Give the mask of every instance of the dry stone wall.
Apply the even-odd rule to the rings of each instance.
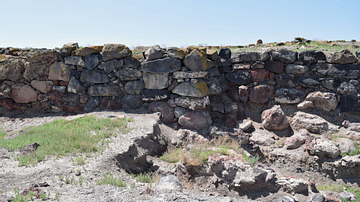
[[[316,108],[327,111],[338,109],[342,112],[360,113],[360,50],[353,54],[347,50],[326,54],[313,50],[305,50],[299,53],[288,49],[271,49],[264,51],[231,52],[229,48],[222,48],[219,52],[206,50],[202,47],[190,47],[186,49],[171,47],[163,49],[159,46],[153,46],[141,54],[133,54],[127,46],[120,44],[109,44],[79,48],[77,43],[69,43],[58,49],[28,49],[0,48],[0,105],[2,109],[18,113],[56,112],[75,113],[99,110],[111,110],[145,108],[162,113],[162,121],[168,124],[173,124],[199,130],[205,129],[215,121],[231,126],[235,123],[247,103],[297,105],[298,109]]]

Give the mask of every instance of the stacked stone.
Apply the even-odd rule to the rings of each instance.
[[[341,112],[360,112],[359,82],[360,70],[360,51],[356,52],[356,57],[348,50],[327,54],[313,50],[306,50],[299,53],[286,49],[263,51],[231,52],[229,48],[222,48],[219,52],[209,51],[202,47],[189,47],[185,49],[171,47],[163,49],[159,46],[153,46],[141,54],[133,55],[129,48],[121,44],[109,44],[79,48],[77,43],[69,43],[58,49],[0,49],[0,105],[7,109],[22,112],[26,111],[63,112],[86,112],[102,109],[111,110],[145,108],[155,112],[160,112],[163,123],[179,125],[187,128],[199,130],[207,129],[213,121],[231,126],[244,116],[244,107],[250,103],[259,105],[270,104],[297,104],[299,109],[315,108],[328,111],[337,109],[339,101]]]

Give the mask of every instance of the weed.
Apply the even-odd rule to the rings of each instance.
[[[175,163],[179,161],[180,161],[180,155],[182,151],[181,147],[176,149],[170,150],[168,151],[162,156],[159,158],[162,160],[169,163]]]
[[[250,165],[252,167],[259,161],[260,157],[258,156],[249,157],[245,154],[242,154],[242,158],[243,157],[245,161],[247,161]]]
[[[131,184],[130,187],[131,188],[136,188],[136,186],[135,182]]]
[[[56,192],[55,197],[56,200],[58,200],[60,195],[60,193],[58,192]]]
[[[5,148],[9,150],[13,150],[21,148],[28,144],[35,142],[39,143],[40,145],[36,151],[27,155],[23,155],[17,158],[19,161],[19,165],[33,165],[40,161],[44,161],[47,155],[64,156],[82,152],[86,153],[95,152],[101,152],[104,147],[109,141],[105,141],[109,134],[113,134],[119,131],[120,133],[128,132],[127,123],[134,120],[125,118],[120,119],[100,118],[93,116],[85,116],[77,119],[71,120],[60,119],[40,126],[26,128],[26,131],[16,138],[12,139],[8,139],[0,138],[0,148]],[[4,133],[0,133],[1,137],[5,136]],[[97,145],[100,141],[102,145]]]
[[[146,172],[148,173],[143,173],[137,174],[129,173],[130,176],[136,179],[137,182],[148,183],[152,184],[150,183],[156,182],[160,180],[160,177],[156,175],[157,174],[150,172]]]
[[[61,173],[59,176],[59,178],[62,182],[64,179],[64,178]]]
[[[344,191],[344,190],[343,186],[339,185],[320,185],[316,187],[318,188],[316,189],[323,191],[328,191],[337,192],[339,193]]]
[[[86,163],[86,157],[85,159],[82,155],[77,157],[76,158],[75,160],[78,165],[85,165]]]
[[[126,183],[120,179],[115,178],[112,174],[104,173],[102,178],[98,181],[97,182],[98,185],[109,185],[121,187],[126,187]]]

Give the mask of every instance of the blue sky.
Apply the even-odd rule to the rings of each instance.
[[[296,35],[307,39],[330,40],[342,39],[347,40],[355,39],[360,41],[360,0],[304,0],[300,1],[278,0],[217,1],[213,0],[143,0],[112,1],[90,0],[63,0],[59,1],[39,0],[8,1],[2,0],[1,5],[0,38],[0,47],[43,47],[50,48],[59,47],[68,42],[77,42],[82,46],[110,43],[120,43],[132,47],[139,45],[152,45],[185,47],[191,45],[205,44],[210,45],[245,45],[251,43],[256,43],[256,39],[262,39],[264,43],[284,41],[292,41]]]

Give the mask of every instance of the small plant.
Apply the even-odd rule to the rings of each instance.
[[[131,188],[136,188],[136,186],[135,182],[131,184],[130,187]]]
[[[138,174],[135,178],[136,180],[136,181],[144,183],[151,183],[152,181],[151,177],[147,174],[143,173]]]
[[[63,181],[64,180],[64,176],[63,178],[62,174],[59,175],[59,180]]]
[[[177,148],[175,151],[175,149],[167,151],[164,155],[160,157],[160,159],[166,162],[171,163],[175,163],[179,161],[180,161],[180,154],[182,153],[182,149],[181,148]]]
[[[81,187],[83,184],[83,179],[80,175],[79,180],[79,182],[78,182]]]
[[[65,183],[68,184],[70,184],[70,179],[66,177],[65,179]]]
[[[76,157],[76,159],[75,160],[78,165],[85,165],[86,163],[86,158],[81,155],[81,156]]]
[[[115,178],[112,174],[104,173],[102,179],[101,179],[98,181],[97,182],[98,185],[109,185],[121,187],[126,187],[126,183],[120,179]]]
[[[60,195],[60,193],[58,192],[56,192],[55,197],[56,200],[58,200]]]
[[[260,159],[260,157],[259,156],[255,156],[249,157],[245,154],[243,154],[242,157],[243,157],[245,161],[247,161],[250,165],[252,168]]]

